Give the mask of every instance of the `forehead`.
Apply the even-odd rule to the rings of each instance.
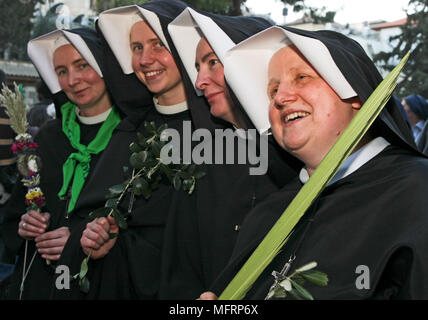
[[[294,45],[290,45],[282,48],[277,51],[272,57],[269,63],[269,73],[273,72],[281,68],[285,68],[290,69],[295,68],[299,66],[304,67],[309,67],[314,70],[312,66],[301,53]]]
[[[53,62],[55,67],[59,65],[66,65],[72,63],[77,60],[79,59],[83,59],[80,53],[76,50],[74,46],[70,44],[65,45],[61,46],[60,47],[56,49],[53,55]]]
[[[142,41],[152,39],[158,39],[159,41],[159,38],[150,26],[144,21],[139,21],[133,25],[130,32],[130,36],[131,42],[138,40],[138,41]]]
[[[214,52],[212,48],[206,39],[207,38],[201,38],[197,46],[196,53],[196,58],[199,59],[208,53]]]

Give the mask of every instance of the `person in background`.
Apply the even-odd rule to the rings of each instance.
[[[12,273],[13,271],[15,261],[15,257],[7,252],[4,243],[3,235],[1,231],[1,226],[3,222],[4,214],[4,208],[8,201],[14,185],[17,182],[18,174],[15,163],[16,159],[11,149],[16,134],[10,126],[10,119],[6,112],[6,106],[0,106],[0,282]],[[6,75],[4,71],[0,69],[0,92],[3,88],[3,85],[6,85]],[[0,292],[0,298],[2,296]]]
[[[51,98],[52,94],[50,93],[49,89],[43,81],[39,80],[37,83],[36,88],[39,102],[38,102],[31,106],[27,113],[27,119],[29,126],[29,133],[34,137],[37,133],[41,126],[47,121],[54,118],[48,112],[48,107],[53,106],[54,108],[53,102]]]
[[[425,98],[418,94],[414,94],[406,97],[401,101],[409,118],[412,128],[413,135],[417,146],[420,151],[427,155],[428,155],[428,103]]]

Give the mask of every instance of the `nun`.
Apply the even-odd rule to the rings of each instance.
[[[378,118],[351,155],[347,158],[331,181],[296,225],[288,241],[248,291],[244,299],[261,299],[284,296],[293,297],[285,291],[274,295],[270,292],[281,270],[290,270],[284,276],[291,275],[292,271],[312,261],[318,262],[317,268],[328,275],[328,286],[319,286],[306,282],[304,287],[316,299],[427,299],[428,286],[424,279],[428,264],[426,227],[428,222],[425,212],[428,202],[424,195],[428,190],[428,161],[415,147],[412,136],[399,109],[392,97]],[[239,72],[247,80],[245,88],[238,82],[231,83],[237,95],[255,91],[267,93],[264,105],[252,105],[268,113],[274,137],[282,147],[304,163],[299,177],[271,196],[249,213],[243,224],[229,263],[212,286],[211,293],[204,293],[200,298],[211,299],[220,295],[317,167],[343,131],[382,79],[375,66],[358,43],[341,34],[329,31],[306,31],[285,27],[272,27],[241,43],[229,51],[225,61],[225,72]],[[248,68],[249,63],[260,68]],[[363,269],[365,280],[361,279]]]
[[[44,212],[26,211],[24,203],[26,188],[18,183],[5,216],[5,231],[8,249],[19,257],[14,275],[9,280],[7,291],[7,298],[16,299],[47,299],[52,297],[56,275],[55,269],[60,258],[64,258],[64,247],[71,235],[87,223],[89,212],[104,205],[108,188],[123,181],[123,166],[127,165],[130,154],[128,146],[136,138],[137,116],[137,106],[133,109],[123,98],[118,105],[109,91],[103,73],[105,67],[100,39],[95,31],[87,28],[70,30],[57,30],[28,42],[28,54],[43,80],[54,95],[57,118],[49,121],[41,128],[35,139],[39,146],[38,151],[42,161],[40,187],[46,198]],[[24,245],[25,239],[29,245]]]
[[[178,130],[181,139],[184,127],[191,132],[192,128],[191,118],[193,114],[186,99],[186,83],[191,84],[185,76],[184,70],[166,31],[167,25],[187,6],[179,1],[157,1],[138,6],[122,7],[102,12],[97,22],[97,27],[120,66],[125,77],[134,76],[150,94],[151,100],[144,115],[144,121],[153,121],[157,127],[167,124],[168,128]],[[175,198],[191,197],[182,191],[176,192],[170,182],[164,179],[148,200],[137,197],[133,205],[134,210],[128,218],[128,229],[120,231],[114,244],[108,239],[101,239],[110,229],[100,230],[100,221],[92,221],[83,232],[80,241],[82,252],[97,251],[92,263],[98,267],[92,269],[90,292],[82,297],[90,299],[154,299],[159,296],[160,264],[163,247],[163,240],[170,210],[174,210]],[[203,111],[198,125],[215,125]],[[195,95],[192,105],[204,100]],[[200,111],[205,108],[195,108]],[[115,228],[114,224],[109,227]]]
[[[232,97],[224,79],[223,66],[209,45],[209,52],[202,53],[203,59],[198,59],[197,49],[200,42],[207,44],[207,37],[215,45],[219,56],[223,57],[224,53],[238,42],[271,25],[263,19],[250,17],[230,17],[212,14],[187,8],[167,27],[197,94],[204,96],[210,107],[211,116],[216,117],[224,123],[224,129],[235,134],[237,143],[233,147],[235,163],[229,162],[205,164],[201,166],[206,175],[199,183],[195,190],[194,204],[191,209],[185,205],[177,205],[179,209],[171,219],[170,230],[167,234],[162,270],[161,299],[195,299],[199,294],[198,289],[208,288],[229,259],[242,222],[246,214],[258,203],[269,194],[279,189],[278,184],[287,182],[298,173],[292,164],[298,162],[288,155],[291,162],[279,160],[275,180],[267,162],[272,157],[288,157],[265,137],[261,138],[236,98]],[[256,143],[265,143],[263,150],[266,162],[264,172],[251,175],[250,149],[240,149],[241,142],[251,146],[250,139],[254,140],[253,148],[262,154],[262,148]],[[210,77],[204,73],[207,65],[212,66],[217,75]],[[237,161],[243,154],[247,161],[243,163]],[[213,137],[217,139],[218,135],[214,133]]]

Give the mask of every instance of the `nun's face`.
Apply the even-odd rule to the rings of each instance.
[[[198,76],[195,85],[199,89],[204,92],[204,95],[210,105],[210,111],[213,116],[220,118],[230,123],[235,124],[234,117],[231,109],[233,105],[224,77],[224,70],[223,66],[215,54],[205,38],[202,38],[197,46],[195,66],[198,72]]]
[[[132,55],[132,63],[133,69],[138,78],[145,84],[150,91],[156,95],[160,104],[165,105],[170,105],[179,103],[185,100],[184,86],[181,77],[180,73],[173,57],[171,54],[151,28],[146,22],[141,21],[134,24],[130,33],[130,39]]]
[[[82,115],[87,116],[95,115],[103,112],[110,107],[110,104],[104,81],[72,45],[68,44],[60,47],[54,52],[53,60],[55,71],[59,81],[60,86],[70,100],[78,106]]]
[[[351,101],[343,101],[294,46],[289,46],[279,50],[272,58],[269,65],[268,77],[269,81],[268,90],[270,101],[269,115],[273,134],[277,142],[286,150],[290,152],[305,163],[310,173],[316,168],[350,122],[361,106],[358,99]]]

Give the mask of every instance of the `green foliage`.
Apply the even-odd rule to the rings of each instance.
[[[391,70],[396,65],[398,60],[403,56],[406,51],[412,51],[408,63],[402,73],[401,81],[397,87],[397,94],[402,97],[412,94],[419,94],[428,98],[428,61],[426,58],[428,55],[428,0],[410,0],[408,6],[408,12],[416,12],[408,15],[407,23],[401,28],[402,34],[395,36],[389,38],[390,42],[394,44],[392,52],[381,52],[374,57],[374,60],[378,66],[387,70]]]
[[[276,279],[275,283],[270,289],[266,299],[282,299],[286,298],[288,293],[292,298],[299,300],[314,300],[313,296],[312,296],[308,290],[303,287],[306,281],[318,286],[326,286],[328,283],[328,276],[324,273],[313,269],[318,265],[314,262],[311,262],[296,270],[289,276],[284,275],[282,279]]]
[[[4,57],[6,50],[10,60],[28,60],[26,53],[26,47],[27,43],[30,39],[31,35],[32,24],[31,20],[35,10],[35,5],[38,3],[44,3],[44,0],[30,0],[20,1],[16,0],[12,1],[4,0],[0,0],[0,19],[1,23],[0,34],[0,58]]]
[[[169,181],[178,192],[181,188],[190,195],[194,190],[196,184],[196,180],[202,178],[206,173],[198,171],[196,165],[192,164],[164,164],[160,157],[161,150],[167,142],[160,139],[163,132],[168,126],[165,124],[157,128],[154,122],[144,122],[142,132],[137,132],[137,141],[131,143],[129,147],[132,153],[129,160],[130,164],[133,169],[130,177],[120,184],[110,187],[106,195],[106,202],[104,206],[95,210],[88,215],[92,218],[106,217],[110,216],[114,218],[120,229],[124,230],[128,228],[127,217],[121,212],[120,203],[127,193],[131,193],[131,200],[135,196],[142,196],[146,199],[150,198],[153,191],[157,189],[162,180]],[[88,293],[90,283],[86,276],[88,266],[88,262],[92,252],[91,250],[89,254],[82,263],[80,273],[75,275],[74,279],[79,278],[79,284],[82,292]],[[113,233],[109,233],[110,240],[118,235]],[[125,167],[123,172],[126,174],[130,172],[129,168]]]

